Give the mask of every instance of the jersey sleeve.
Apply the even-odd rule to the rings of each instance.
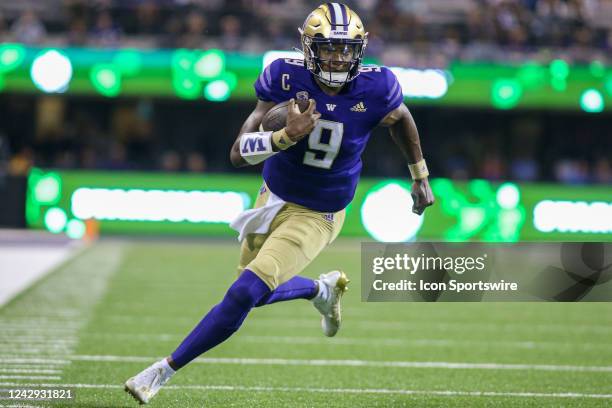
[[[381,87],[382,93],[382,106],[381,119],[385,117],[390,112],[394,110],[403,103],[403,95],[402,88],[395,74],[387,67],[380,67],[383,75],[384,86]]]
[[[254,84],[256,95],[259,100],[266,101],[279,102],[280,94],[279,90],[280,84],[280,74],[282,62],[282,59],[277,59],[268,65],[262,72]]]

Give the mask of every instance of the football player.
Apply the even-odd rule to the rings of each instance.
[[[340,327],[341,319],[340,299],[349,281],[341,270],[323,274],[316,281],[298,275],[339,234],[344,220],[345,208],[353,198],[362,167],[361,156],[373,127],[385,126],[406,160],[412,179],[413,212],[420,214],[435,201],[428,182],[428,171],[421,150],[418,132],[414,121],[403,101],[402,89],[394,74],[386,67],[363,67],[361,63],[367,43],[367,34],[358,15],[343,3],[328,3],[320,6],[309,15],[300,30],[304,60],[278,59],[264,69],[255,84],[258,101],[254,110],[246,120],[231,150],[230,160],[237,167],[263,163],[263,184],[254,208],[245,212],[231,225],[239,231],[242,242],[238,278],[231,286],[220,303],[214,306],[171,355],[154,364],[126,382],[126,390],[142,403],[147,403],[175,372],[203,353],[224,341],[237,331],[252,308],[297,298],[310,299],[322,315],[322,327],[325,335],[334,336]],[[277,131],[260,131],[263,117],[272,107],[290,99],[285,127]],[[310,106],[302,113],[298,108],[295,99],[307,100]]]

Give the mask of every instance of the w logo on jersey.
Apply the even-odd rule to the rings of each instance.
[[[330,111],[334,111],[336,107],[336,105],[334,104],[326,104],[327,110]]]

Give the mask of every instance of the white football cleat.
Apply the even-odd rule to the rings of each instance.
[[[141,404],[146,404],[158,393],[160,389],[171,377],[176,372],[168,364],[165,359],[155,363],[135,376],[127,380],[125,384],[125,391],[127,392]]]
[[[336,334],[340,327],[341,321],[341,297],[348,288],[349,279],[343,271],[332,271],[321,275],[318,281],[319,287],[319,291],[313,300],[313,304],[322,315],[321,324],[325,336],[332,337]]]

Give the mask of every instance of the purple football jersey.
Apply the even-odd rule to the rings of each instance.
[[[302,60],[278,59],[272,63],[263,71],[254,85],[258,99],[278,103],[294,98],[299,99],[314,98],[318,110],[322,115],[317,125],[310,134],[295,145],[267,159],[264,164],[263,177],[271,191],[284,200],[321,212],[336,212],[346,207],[352,200],[358,183],[362,166],[361,155],[369,139],[371,130],[391,111],[397,108],[403,101],[402,89],[393,73],[387,67],[363,67],[359,76],[345,86],[339,94],[331,96],[324,93],[304,65]]]

